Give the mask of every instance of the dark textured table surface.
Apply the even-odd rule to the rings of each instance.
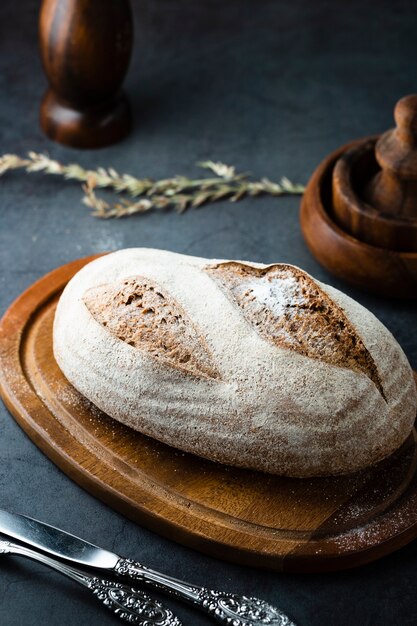
[[[356,137],[381,132],[392,125],[392,107],[400,96],[417,91],[415,64],[417,56],[417,13],[412,2],[360,2],[249,0],[134,0],[136,46],[126,85],[132,101],[136,122],[133,134],[122,144],[96,152],[75,151],[50,143],[38,129],[38,107],[45,83],[37,52],[37,16],[40,0],[2,0],[0,7],[0,152],[46,151],[62,161],[77,161],[86,166],[111,165],[120,171],[155,177],[197,173],[196,162],[208,157],[276,179],[285,174],[295,181],[306,182],[316,165],[330,150]],[[374,298],[343,285],[317,265],[304,245],[298,224],[298,198],[244,200],[235,204],[223,202],[184,214],[153,214],[116,221],[97,221],[81,203],[79,187],[50,178],[16,173],[0,179],[0,309],[2,313],[19,293],[48,271],[75,258],[102,251],[133,246],[149,246],[204,256],[240,258],[265,262],[286,261],[301,266],[320,279],[343,288],[378,315],[401,343],[413,366],[417,367],[417,305]],[[136,525],[90,496],[57,469],[32,443],[0,405],[0,506],[38,517],[181,578],[217,588],[260,596],[285,609],[299,626],[417,624],[417,541],[377,563],[356,570],[328,575],[284,575],[236,566],[206,557]],[[41,566],[20,559],[2,558],[0,565],[0,625],[41,625],[117,624],[117,620],[88,597],[84,590]],[[202,626],[213,622],[187,608],[170,602],[186,625]]]

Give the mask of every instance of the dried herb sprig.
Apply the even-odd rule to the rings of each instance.
[[[170,178],[156,181],[149,178],[140,179],[126,174],[120,174],[112,168],[91,170],[85,169],[76,164],[64,165],[46,155],[30,152],[25,159],[11,153],[0,157],[0,176],[10,170],[23,169],[28,172],[39,172],[61,176],[67,180],[76,180],[82,182],[84,194],[83,203],[93,209],[93,215],[103,218],[122,217],[154,210],[174,208],[180,213],[190,208],[195,208],[205,204],[227,198],[232,202],[236,202],[245,196],[299,194],[304,193],[304,186],[293,183],[284,176],[278,184],[264,177],[259,181],[249,181],[247,173],[236,173],[235,168],[219,162],[205,161],[198,164],[202,168],[212,171],[216,177],[193,179],[180,175]],[[110,204],[96,194],[96,188],[106,188],[128,196],[116,203]]]

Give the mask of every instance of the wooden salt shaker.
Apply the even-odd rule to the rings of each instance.
[[[43,0],[40,13],[40,47],[43,64],[50,86],[43,99],[40,112],[40,123],[46,134],[53,140],[76,148],[98,148],[117,142],[127,135],[131,128],[131,116],[129,104],[126,97],[120,89],[129,65],[133,42],[133,23],[129,0]]]

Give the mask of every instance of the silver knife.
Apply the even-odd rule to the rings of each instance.
[[[293,622],[280,610],[257,598],[237,595],[189,584],[148,568],[133,560],[124,558],[116,554],[96,546],[80,538],[42,522],[26,516],[11,513],[0,509],[0,532],[8,536],[62,559],[103,571],[108,574],[115,575],[142,583],[194,605],[211,616],[219,622],[228,626],[296,626]]]

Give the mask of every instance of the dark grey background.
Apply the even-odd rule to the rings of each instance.
[[[204,158],[218,159],[274,180],[285,174],[295,181],[306,182],[316,165],[330,150],[355,137],[381,132],[392,125],[392,107],[400,96],[417,91],[417,16],[414,2],[238,0],[133,0],[137,42],[126,86],[132,101],[136,122],[133,134],[123,144],[96,152],[75,151],[50,143],[38,129],[38,105],[46,84],[37,54],[37,16],[40,0],[2,0],[0,7],[0,152],[48,151],[53,157],[90,166],[113,166],[120,171],[155,177],[198,173],[195,163]],[[417,368],[417,305],[374,298],[341,284],[317,264],[303,244],[298,221],[299,198],[245,200],[234,205],[224,202],[179,216],[173,213],[157,214],[117,221],[98,221],[81,204],[78,186],[36,175],[13,174],[0,179],[0,312],[32,282],[50,270],[79,256],[130,246],[150,246],[198,255],[248,259],[265,262],[284,261],[300,265],[318,278],[342,288],[376,313],[396,336],[413,364]],[[181,578],[223,589],[256,594],[284,608],[299,626],[417,624],[417,542],[375,564],[353,571],[328,575],[293,576],[264,572],[220,562],[164,539],[132,523],[90,496],[64,475],[36,448],[0,405],[0,506],[38,517]],[[42,567],[19,559],[0,559],[0,623],[9,626],[46,624],[50,625],[113,624],[118,621],[91,601],[82,589]],[[202,626],[211,622],[190,609],[172,604],[186,625]]]

